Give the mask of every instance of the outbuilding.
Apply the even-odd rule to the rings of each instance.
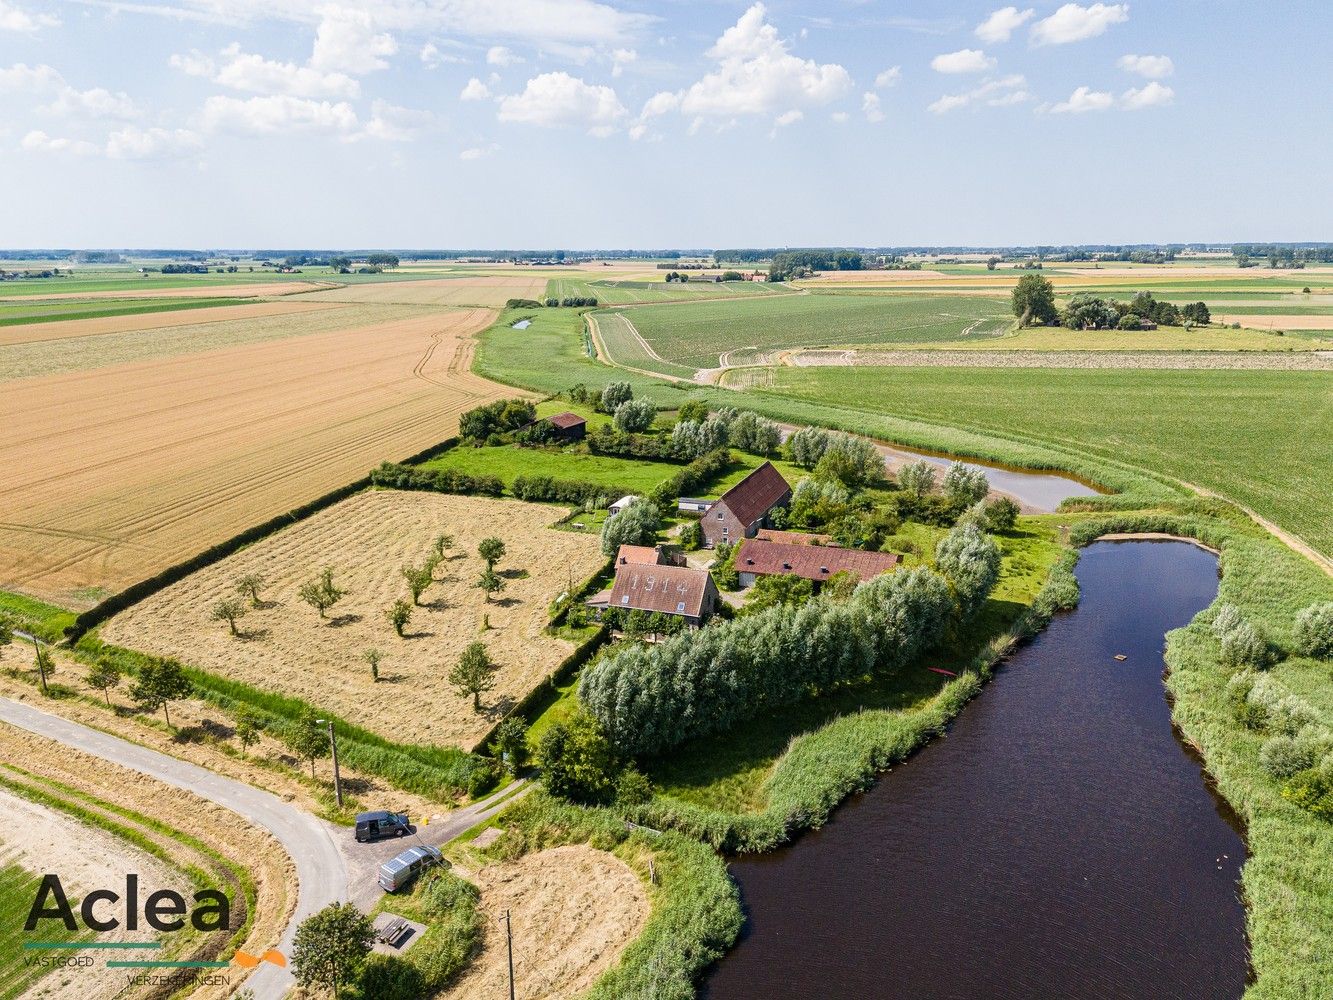
[[[759,577],[775,575],[794,576],[810,580],[818,586],[840,572],[849,572],[860,582],[894,569],[901,559],[897,554],[806,544],[745,539],[737,553],[735,565],[742,588],[753,586]]]
[[[553,427],[555,439],[565,441],[578,441],[585,438],[587,424],[586,419],[572,412],[565,411],[546,418],[547,422]]]
[[[705,544],[711,548],[722,542],[737,542],[754,536],[759,529],[765,526],[769,512],[776,507],[788,505],[792,494],[790,486],[772,463],[766,461],[723,495],[704,512],[701,523]]]

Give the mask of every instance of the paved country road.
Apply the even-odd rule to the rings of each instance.
[[[343,831],[265,792],[197,766],[64,719],[10,699],[0,698],[0,720],[191,792],[227,808],[274,835],[294,861],[298,880],[297,906],[277,948],[290,957],[296,929],[302,920],[330,903],[348,899],[348,871],[337,841]],[[262,962],[246,982],[259,1000],[279,1000],[295,983],[289,969]]]

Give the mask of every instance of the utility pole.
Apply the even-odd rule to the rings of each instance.
[[[508,956],[509,992],[510,1000],[515,1000],[515,989],[513,959],[512,944],[512,931],[510,915],[510,910],[506,908],[504,916],[506,927],[507,948]]]
[[[326,724],[330,740],[336,804],[341,809],[343,805],[343,799],[340,781],[340,775],[336,743],[336,737],[332,720],[319,719],[315,722]]]

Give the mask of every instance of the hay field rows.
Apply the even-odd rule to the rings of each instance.
[[[770,349],[955,340],[993,336],[1012,324],[1006,300],[953,296],[865,296],[805,295],[764,297],[745,300],[637,307],[630,317],[641,336],[666,360],[699,367],[715,367],[721,354],[743,348]]]
[[[717,282],[696,280],[682,283],[668,283],[660,277],[655,279],[593,279],[570,277],[551,278],[546,287],[545,295],[560,298],[568,296],[579,297],[595,297],[600,304],[623,305],[671,301],[687,301],[760,295],[792,294],[793,289],[783,284],[760,283],[745,281]]]
[[[11,381],[0,398],[0,423],[9,431],[0,442],[0,466],[24,472],[0,481],[0,589],[17,590],[66,606],[82,607],[245,529],[362,476],[380,460],[402,458],[451,436],[463,409],[514,392],[471,374],[472,336],[495,317],[490,310],[436,310],[367,325]]]
[[[409,281],[391,281],[353,285],[314,293],[302,297],[309,301],[349,302],[381,304],[479,306],[500,307],[510,298],[541,299],[544,294],[546,279],[537,275],[518,273],[507,275],[466,275],[444,278],[420,278]]]
[[[119,333],[99,333],[103,320],[80,321],[86,325],[74,329],[97,335],[74,335],[52,340],[35,339],[20,343],[0,343],[0,381],[72,373],[156,359],[333,332],[359,330],[368,333],[383,324],[437,315],[442,311],[426,307],[380,306],[295,301],[287,303],[298,308],[274,312],[242,313],[221,321],[201,323],[193,312],[179,314],[176,324],[159,328],[149,324]],[[272,303],[257,303],[261,308]]]
[[[107,640],[147,652],[177,656],[192,665],[263,688],[298,696],[395,741],[472,746],[495,721],[452,692],[446,678],[466,644],[483,641],[500,668],[495,689],[482,702],[493,707],[523,697],[573,649],[573,644],[544,635],[549,603],[572,584],[576,586],[604,564],[596,537],[547,528],[561,512],[552,507],[515,501],[378,490],[362,493],[208,567],[118,615],[102,629]],[[439,532],[452,532],[460,547],[437,571],[438,582],[425,593],[403,638],[398,638],[382,614],[397,598],[409,596],[399,567],[422,562]],[[246,639],[231,638],[225,625],[209,620],[209,610],[221,597],[233,595],[234,580],[254,571],[268,580],[264,596],[271,605],[252,612],[239,622]],[[475,551],[478,540],[494,533],[509,549],[497,569],[510,574],[505,590],[489,603],[473,585],[484,565]],[[334,569],[336,582],[350,593],[322,619],[298,597],[299,586],[327,565]],[[375,683],[360,654],[372,646],[384,652],[380,683]],[[490,630],[482,631],[483,616],[489,616]]]

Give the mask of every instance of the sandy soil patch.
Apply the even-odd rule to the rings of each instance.
[[[472,746],[493,723],[494,711],[531,690],[574,647],[544,634],[549,603],[572,584],[578,585],[605,562],[594,537],[546,528],[558,515],[552,507],[520,502],[394,491],[370,491],[353,497],[189,577],[114,618],[102,631],[111,643],[181,659],[196,666],[258,686],[295,695],[397,741]],[[437,570],[437,582],[424,595],[403,640],[396,636],[382,614],[396,599],[409,596],[399,567],[422,562],[439,532],[453,533],[463,549]],[[450,689],[446,676],[467,644],[480,639],[500,666],[495,689],[482,700],[493,711],[479,715]],[[207,616],[213,604],[232,593],[235,579],[255,571],[267,579],[266,597],[275,606],[251,612],[239,623],[250,638],[237,639]],[[488,603],[473,585],[484,565],[475,552],[477,541],[493,533],[503,540],[509,550],[498,571],[528,571],[525,578],[511,577],[499,599]],[[335,581],[350,594],[323,619],[298,597],[299,586],[326,565],[335,568]],[[372,646],[386,655],[376,684],[361,657]],[[483,615],[492,628],[482,632]]]
[[[288,338],[61,375],[11,381],[0,396],[0,467],[11,471],[0,482],[0,586],[83,608],[107,590],[115,591],[264,520],[360,477],[382,460],[403,458],[453,435],[460,413],[482,401],[521,394],[471,374],[473,335],[493,321],[493,311],[479,309],[440,311],[370,327]]]
[[[440,995],[441,1000],[467,1000],[508,995],[507,956],[504,926],[496,920],[508,908],[512,917],[516,995],[524,1000],[554,1000],[576,996],[616,962],[624,948],[639,935],[650,909],[645,886],[629,867],[613,855],[583,846],[564,846],[528,855],[514,862],[488,866],[470,877],[481,888],[481,906],[487,918],[482,951],[455,984]]]
[[[315,301],[386,303],[429,305],[468,305],[500,307],[510,298],[540,299],[544,297],[547,280],[545,275],[537,276],[530,273],[518,273],[507,275],[469,275],[447,278],[359,284],[313,294],[309,299]]]
[[[0,327],[0,346],[185,326],[230,321],[247,321],[262,317],[287,315],[337,308],[329,304],[298,300],[258,302],[243,305],[194,308],[186,310],[69,320]]]
[[[804,350],[784,353],[783,363],[798,367],[844,366],[1014,368],[1292,370],[1310,371],[1333,370],[1333,358],[1314,351],[1285,352],[1259,351],[1250,352],[1090,351],[1019,350],[997,351],[931,350]]]
[[[1229,314],[1217,316],[1217,321],[1224,323],[1240,323],[1242,327],[1269,330],[1333,330],[1333,315],[1237,315]]]
[[[266,282],[168,287],[155,283],[151,287],[110,290],[60,293],[54,285],[47,294],[5,296],[3,301],[12,302],[46,300],[122,299],[176,297],[194,298],[280,296],[335,287],[337,283],[322,281],[283,281],[279,282]]]
[[[247,870],[256,886],[256,910],[251,930],[239,947],[258,955],[277,943],[297,900],[290,888],[295,874],[290,858],[270,834],[244,822],[226,808],[138,773],[13,727],[0,726],[0,760],[151,818],[194,837],[222,855],[233,869]],[[191,995],[202,998],[221,997],[227,992],[217,987],[203,987]],[[189,856],[188,863],[200,863],[198,854]],[[171,848],[173,855],[184,847]],[[121,819],[127,826],[135,823]]]

